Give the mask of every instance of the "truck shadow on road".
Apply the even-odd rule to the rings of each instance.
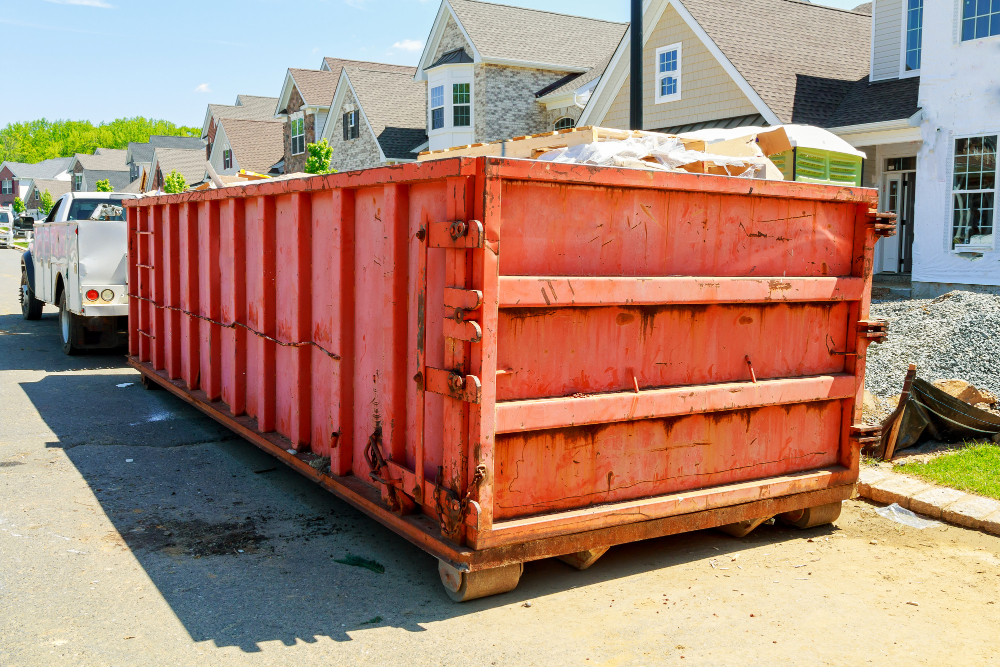
[[[324,638],[349,642],[358,632],[386,626],[420,633],[429,624],[501,606],[517,606],[578,587],[600,586],[614,580],[726,555],[755,545],[785,541],[795,533],[768,525],[740,541],[709,530],[615,547],[587,571],[579,572],[554,559],[528,563],[519,587],[510,593],[460,604],[449,601],[440,583],[435,559],[215,423],[166,391],[144,391],[136,382],[135,374],[48,376],[40,381],[20,385],[58,439],[47,446],[63,449],[94,495],[94,507],[108,518],[90,539],[90,552],[116,556],[108,561],[122,568],[134,557],[194,642],[210,641],[217,647],[238,647],[245,652],[259,652],[263,643],[279,641],[287,647]],[[592,620],[598,621],[613,594],[602,586]],[[81,396],[78,407],[52,397]],[[367,567],[345,563],[349,554],[369,563]],[[122,600],[127,609],[134,601]]]
[[[46,308],[40,320],[27,321],[19,314],[0,314],[0,370],[31,370],[51,372],[127,368],[125,350],[110,350],[86,351],[78,356],[71,357],[62,353],[58,319],[58,314],[54,309]]]

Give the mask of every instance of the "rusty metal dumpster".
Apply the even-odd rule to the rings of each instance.
[[[130,359],[146,384],[163,386],[438,558],[448,593],[457,601],[513,589],[527,561],[556,556],[584,568],[612,545],[719,525],[742,533],[770,516],[784,515],[805,525],[837,516],[829,510],[854,493],[861,442],[873,437],[860,420],[866,347],[884,335],[884,326],[868,320],[874,238],[892,227],[875,213],[875,190],[486,158],[454,159],[128,201],[130,277]]]

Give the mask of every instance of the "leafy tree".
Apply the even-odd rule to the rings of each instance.
[[[184,176],[175,170],[172,170],[169,175],[168,174],[164,180],[164,185],[163,189],[165,193],[170,194],[182,193],[186,190],[187,186]]]
[[[148,142],[150,135],[200,137],[200,128],[180,126],[165,120],[149,119],[140,116],[131,118],[122,118],[96,125],[89,121],[51,120],[43,119],[9,124],[0,130],[0,160],[34,163],[49,158],[71,156],[76,153],[90,154],[98,147],[121,149],[127,148],[129,142]]]
[[[23,214],[26,208],[23,202],[20,197],[15,197],[13,201],[13,209],[16,214],[19,215]]]
[[[50,212],[54,204],[54,202],[51,193],[46,189],[43,193],[40,199],[40,209],[46,216]]]
[[[306,161],[304,169],[306,173],[313,174],[321,174],[336,173],[336,169],[330,169],[330,162],[333,150],[325,137],[321,142],[308,144],[307,149],[309,156]]]
[[[97,192],[113,192],[113,188],[110,183],[109,179],[104,179],[96,182],[95,186]]]

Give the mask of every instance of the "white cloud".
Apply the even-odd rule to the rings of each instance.
[[[200,93],[210,93],[212,92],[210,88],[208,83],[202,83],[195,88],[195,92]]]
[[[112,8],[114,6],[102,0],[44,0],[54,4],[72,5],[102,8]]]
[[[400,49],[407,51],[420,51],[424,45],[422,41],[407,39],[393,43],[393,48]]]

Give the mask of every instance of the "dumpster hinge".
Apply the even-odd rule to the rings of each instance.
[[[461,530],[468,512],[472,496],[486,476],[487,468],[483,465],[477,465],[471,482],[464,497],[460,500],[455,492],[442,486],[443,466],[438,467],[434,490],[435,505],[440,519],[440,526],[443,536],[457,544],[461,543]]]
[[[471,375],[462,375],[458,372],[434,368],[427,366],[424,380],[426,391],[477,404],[481,403],[482,395],[482,384],[478,377]]]
[[[897,214],[890,212],[881,213],[874,209],[870,209],[867,215],[869,223],[873,225],[876,236],[883,237],[890,237],[896,235],[897,231]]]

